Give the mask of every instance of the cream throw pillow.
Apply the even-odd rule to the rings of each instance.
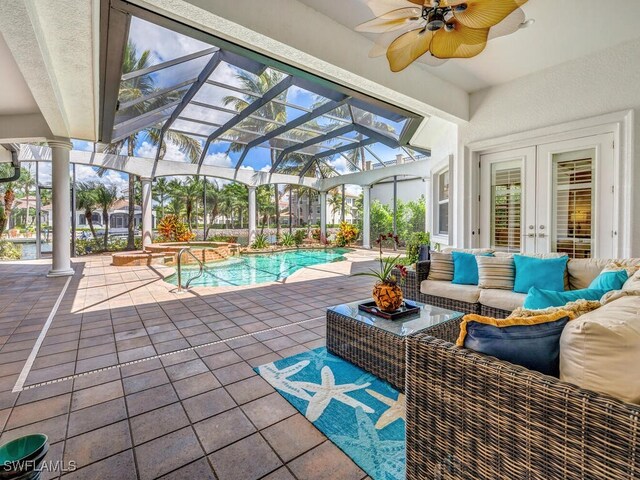
[[[499,256],[494,257],[488,256],[476,256],[478,267],[479,279],[478,288],[513,290],[515,278],[515,267],[513,257]]]
[[[640,363],[640,296],[625,296],[575,320],[568,323],[563,331],[560,342],[560,379],[583,388],[603,393],[630,403],[640,404],[640,384],[638,370]]]
[[[631,290],[632,291],[636,290],[640,290],[640,270],[636,272],[623,284],[622,290],[627,291]]]
[[[452,281],[453,279],[454,265],[451,253],[431,252],[431,259],[428,280]]]

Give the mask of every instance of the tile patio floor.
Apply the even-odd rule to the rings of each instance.
[[[11,393],[42,329],[65,284],[67,278],[46,279],[47,265],[35,263],[0,263],[0,443],[30,432],[47,433],[51,444],[47,460],[77,463],[77,471],[61,475],[65,479],[245,479],[363,479],[367,476],[252,370],[256,366],[325,344],[325,306],[370,297],[371,279],[347,275],[370,265],[370,252],[357,251],[346,261],[312,267],[297,272],[284,283],[230,288],[196,288],[179,296],[162,278],[163,268],[110,266],[109,256],[76,259],[75,271],[20,393]],[[60,478],[59,471],[42,478]]]

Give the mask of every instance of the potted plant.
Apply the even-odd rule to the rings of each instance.
[[[406,266],[398,264],[399,256],[383,258],[382,245],[383,241],[387,239],[392,240],[397,246],[398,240],[398,236],[391,233],[387,235],[379,235],[375,243],[379,246],[379,269],[372,269],[368,272],[361,272],[353,274],[355,276],[370,276],[376,278],[377,282],[374,286],[372,294],[377,307],[384,312],[393,312],[399,309],[404,302],[402,291],[400,284],[405,280],[407,273]],[[399,279],[391,272],[395,266],[400,272],[401,277]]]

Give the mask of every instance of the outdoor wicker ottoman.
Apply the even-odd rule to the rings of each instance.
[[[423,333],[454,343],[459,333],[459,325],[462,313],[416,302],[420,308],[420,314],[394,320],[387,320],[359,310],[357,306],[367,300],[355,302],[329,307],[327,311],[327,329],[326,342],[328,351],[338,356],[388,382],[400,391],[404,391],[406,360],[406,339],[410,336]]]

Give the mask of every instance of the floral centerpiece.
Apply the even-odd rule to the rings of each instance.
[[[392,240],[397,245],[399,240],[397,235],[390,233],[386,235],[382,234],[377,237],[376,243],[379,247],[379,269],[371,269],[367,272],[361,272],[353,274],[355,276],[370,276],[378,279],[373,289],[373,298],[378,308],[384,312],[393,312],[399,309],[403,303],[403,295],[400,286],[405,279],[407,274],[406,267],[397,263],[400,256],[392,257],[383,257],[382,246],[383,241],[387,239]],[[391,272],[395,266],[400,272],[401,275],[399,279]]]

